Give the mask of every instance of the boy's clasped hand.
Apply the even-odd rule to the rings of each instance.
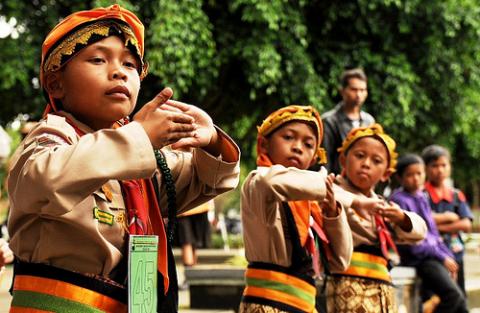
[[[217,134],[211,118],[207,113],[195,106],[177,101],[171,100],[173,93],[172,89],[167,87],[160,92],[156,97],[145,105],[134,117],[134,121],[139,122],[144,128],[154,148],[158,149],[171,144],[172,148],[176,149],[194,147],[204,147],[217,141]]]

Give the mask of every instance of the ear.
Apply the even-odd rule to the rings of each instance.
[[[269,140],[265,137],[262,136],[258,138],[258,149],[260,153],[264,154],[268,154],[269,146]]]
[[[61,75],[60,71],[56,71],[48,74],[47,75],[45,79],[45,88],[50,95],[54,98],[57,99],[62,99],[64,96],[64,90],[62,82]]]
[[[382,176],[380,180],[382,182],[387,182],[390,177],[393,173],[391,169],[387,169]]]

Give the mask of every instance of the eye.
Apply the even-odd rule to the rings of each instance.
[[[124,66],[125,66],[132,69],[137,69],[137,66],[136,62],[130,61],[126,61],[124,62]]]
[[[313,143],[309,142],[305,142],[305,146],[309,149],[313,149],[314,147]]]
[[[284,134],[283,137],[285,140],[292,140],[293,138],[293,136],[289,134]]]
[[[375,164],[380,164],[384,161],[382,159],[378,158],[374,158],[373,160]]]
[[[93,57],[89,59],[89,62],[95,64],[100,64],[105,62],[105,60],[103,58],[99,57]]]
[[[354,153],[354,156],[359,159],[362,159],[364,157],[364,153],[360,151],[358,151]]]

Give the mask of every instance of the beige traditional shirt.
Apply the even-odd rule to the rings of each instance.
[[[250,262],[264,262],[289,267],[292,259],[292,244],[285,235],[286,221],[282,202],[301,200],[313,200],[320,201],[324,199],[326,194],[326,188],[325,183],[326,171],[318,172],[297,169],[293,167],[287,168],[281,165],[274,165],[270,167],[259,167],[250,173],[243,184],[241,196],[241,211],[246,258]],[[332,218],[324,216],[324,222],[323,227],[331,246],[333,256],[329,262],[330,268],[340,271],[344,270],[349,264],[352,251],[352,238],[344,210],[340,209],[340,214]],[[347,203],[351,203],[352,199],[342,199]],[[336,200],[340,202],[337,196],[337,192],[335,192]]]
[[[345,209],[353,237],[353,243],[354,247],[362,245],[379,245],[379,239],[377,233],[374,215],[367,212],[360,214],[354,209],[349,207]],[[419,242],[424,239],[427,229],[425,222],[420,216],[415,213],[407,211],[403,211],[410,220],[412,227],[411,231],[407,232],[403,230],[396,224],[391,224],[393,231],[393,238],[395,242],[405,244],[414,244]],[[355,194],[360,197],[367,197],[362,194],[350,186],[344,178],[337,178],[337,181],[342,188]],[[371,198],[380,198],[372,189]]]
[[[9,230],[11,238],[10,247],[21,261],[42,263],[82,273],[96,274],[109,277],[123,257],[127,237],[125,204],[118,180],[149,178],[155,175],[161,175],[157,169],[153,148],[145,131],[139,123],[133,122],[117,129],[107,129],[94,132],[67,113],[59,113],[70,119],[86,134],[79,138],[72,126],[62,116],[48,115],[26,138],[20,145],[12,159],[8,182],[10,202]],[[221,157],[215,157],[200,149],[193,149],[193,153],[185,153],[164,149],[164,154],[174,179],[177,195],[178,213],[184,212],[236,186],[239,178],[239,149],[226,134],[219,132],[223,142],[223,148],[234,154],[235,162],[224,162]],[[162,215],[166,216],[167,201],[164,187],[160,185],[160,204]],[[106,221],[94,216],[94,210],[99,210],[114,218]]]

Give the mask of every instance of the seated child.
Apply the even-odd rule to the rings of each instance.
[[[351,253],[351,234],[341,204],[376,207],[377,201],[360,202],[353,196],[332,185],[334,176],[326,176],[326,170],[318,172],[307,170],[319,159],[324,162],[324,152],[320,145],[323,135],[322,123],[318,113],[313,107],[292,105],[280,109],[269,115],[258,128],[257,147],[257,169],[251,172],[246,179],[242,188],[241,209],[246,259],[249,263],[246,273],[246,284],[239,312],[314,312],[316,291],[314,280],[320,273],[321,266],[327,266],[331,270],[344,270],[348,265]]]
[[[457,285],[455,281],[458,270],[458,265],[454,259],[453,254],[443,242],[440,236],[436,225],[433,219],[431,209],[426,196],[422,191],[425,180],[425,169],[423,161],[421,157],[415,154],[408,154],[399,158],[396,173],[399,179],[401,187],[392,193],[391,200],[398,204],[404,210],[417,213],[425,220],[428,230],[426,237],[420,244],[409,246],[399,246],[402,264],[406,266],[414,266],[417,270],[417,275],[422,279],[422,291],[429,291],[427,292],[422,292],[423,301],[429,300],[432,292],[440,297],[441,302],[436,308],[435,312],[467,312],[466,304],[466,300],[461,290]]]
[[[338,313],[363,312],[367,313],[380,312],[396,312],[395,295],[389,272],[389,268],[395,261],[393,253],[396,249],[394,239],[403,243],[417,243],[425,237],[426,229],[425,223],[417,214],[401,210],[397,205],[385,201],[383,207],[372,210],[350,208],[346,209],[347,218],[352,232],[354,249],[350,265],[345,271],[335,271],[327,284],[327,312]],[[364,197],[380,199],[374,190],[378,182],[387,180],[394,171],[397,157],[394,140],[384,132],[380,124],[374,124],[367,127],[357,128],[350,131],[339,150],[342,169],[342,176],[337,178],[337,182],[346,190]]]
[[[130,123],[127,118],[135,108],[141,80],[148,73],[144,59],[144,26],[133,13],[116,5],[78,12],[63,19],[48,35],[42,47],[41,84],[49,100],[45,116],[21,143],[11,162],[8,185],[11,206],[8,226],[11,237],[10,246],[16,256],[12,310],[68,312],[80,309],[92,311],[127,312],[126,272],[127,268],[127,246],[129,235],[159,235],[158,260],[158,312],[177,312],[176,302],[169,286],[177,284],[168,277],[176,271],[168,259],[167,240],[162,216],[170,218],[167,236],[171,237],[173,217],[178,213],[184,212],[236,186],[239,178],[239,150],[230,138],[214,126],[210,117],[197,107],[170,100],[173,90],[166,88],[139,110]],[[175,148],[193,148],[191,154],[162,148],[170,144]]]
[[[427,180],[425,187],[433,213],[433,217],[444,242],[453,253],[459,268],[457,276],[457,282],[466,297],[465,287],[464,268],[463,256],[464,254],[464,243],[461,234],[464,232],[470,232],[472,227],[473,216],[465,196],[459,189],[454,188],[450,185],[451,163],[451,159],[449,151],[444,147],[437,145],[432,145],[425,148],[422,152],[422,157],[425,163]]]

